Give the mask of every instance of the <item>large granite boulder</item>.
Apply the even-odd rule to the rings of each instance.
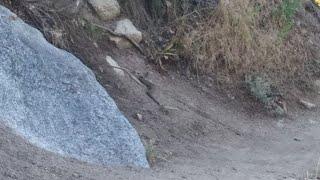
[[[149,167],[145,155],[145,150],[136,131],[118,109],[115,103],[105,90],[96,80],[94,74],[73,55],[48,43],[40,32],[26,24],[7,9],[0,5],[0,122],[5,124],[34,144],[48,150],[85,161],[111,166],[133,165],[143,167]]]

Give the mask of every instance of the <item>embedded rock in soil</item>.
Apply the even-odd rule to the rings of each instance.
[[[119,34],[123,35],[129,38],[133,41],[137,43],[140,43],[142,40],[143,39],[142,34],[133,24],[129,19],[125,19],[121,20],[116,23],[116,27],[115,32]],[[131,46],[131,43],[129,42],[125,39],[118,37],[113,37],[113,35],[110,39],[110,40],[115,42],[118,48],[126,48]]]
[[[116,61],[111,57],[110,56],[106,56],[106,61],[112,68],[117,75],[121,77],[125,75],[123,71]]]
[[[115,103],[105,90],[96,80],[94,74],[73,55],[48,43],[39,31],[26,24],[22,20],[15,18],[15,15],[0,5],[0,121],[15,130],[17,134],[21,135],[39,147],[67,156],[76,158],[81,160],[110,166],[115,165],[134,165],[142,167],[149,167],[145,155],[145,150],[136,131],[118,109]]]
[[[120,15],[120,6],[117,0],[88,0],[89,4],[91,5],[98,15],[102,20],[110,20]]]

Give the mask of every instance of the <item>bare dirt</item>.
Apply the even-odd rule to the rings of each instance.
[[[149,74],[144,78],[156,86],[152,96],[159,102],[160,106],[146,94],[147,89],[134,81],[129,77],[118,77],[104,62],[103,56],[108,54],[101,54],[97,76],[100,81],[114,98],[121,109],[138,131],[147,148],[154,147],[156,159],[151,169],[119,168],[109,168],[90,164],[73,159],[65,158],[38,148],[30,144],[6,127],[0,125],[0,179],[108,179],[220,179],[299,179],[309,170],[314,167],[320,156],[320,122],[319,117],[320,111],[292,113],[291,118],[276,119],[267,117],[260,112],[247,112],[244,107],[249,106],[241,102],[236,97],[229,99],[213,88],[209,88],[194,80],[175,73],[161,74],[151,65],[147,64],[144,59],[131,50],[113,55],[120,65],[142,75]],[[142,115],[142,119],[134,118],[137,113]]]
[[[263,179],[267,180],[296,179],[302,178],[307,171],[315,168],[320,156],[320,108],[312,111],[304,111],[298,108],[291,109],[289,117],[285,118],[275,118],[267,116],[256,103],[243,97],[236,96],[218,89],[212,80],[186,76],[184,71],[166,72],[160,71],[146,59],[134,50],[119,50],[107,42],[97,42],[99,51],[86,44],[87,49],[92,53],[82,58],[80,50],[74,52],[95,72],[98,80],[115,100],[121,110],[136,128],[148,151],[153,150],[149,154],[152,169],[138,169],[131,167],[103,167],[60,156],[36,147],[17,135],[4,125],[0,125],[0,179],[51,180],[91,179],[96,180],[131,179],[135,180],[169,179],[240,180]],[[151,86],[140,85],[128,75],[121,77],[114,73],[105,60],[106,55],[110,55],[118,62],[121,67],[129,69],[131,73]],[[320,105],[318,98],[313,101]],[[137,114],[141,114],[143,118],[137,118]]]

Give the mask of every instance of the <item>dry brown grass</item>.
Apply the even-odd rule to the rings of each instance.
[[[206,14],[206,17],[195,23],[192,29],[185,22],[180,24],[178,31],[179,38],[175,41],[180,56],[191,61],[193,69],[200,73],[214,73],[219,81],[229,85],[236,85],[243,82],[245,76],[249,74],[263,74],[268,76],[273,80],[275,85],[282,86],[284,83],[293,82],[296,76],[304,73],[304,64],[308,61],[314,59],[313,54],[306,44],[309,38],[302,34],[301,30],[294,25],[285,31],[283,29],[288,27],[284,14],[277,14],[277,10],[283,1],[279,1],[259,0],[255,1],[247,0],[238,0],[234,1],[221,1],[216,10],[212,13]]]

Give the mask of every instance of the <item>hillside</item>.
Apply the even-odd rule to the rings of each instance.
[[[199,0],[169,1],[155,0],[108,1],[92,0],[39,0],[31,1],[9,0],[0,0],[0,4],[6,7],[16,14],[12,19],[20,18],[25,22],[41,31],[45,38],[56,47],[68,51],[90,68],[103,88],[114,100],[120,110],[136,130],[146,150],[146,157],[151,168],[143,169],[136,167],[113,167],[100,162],[103,157],[98,157],[105,150],[97,150],[91,160],[82,159],[77,156],[61,156],[53,150],[42,147],[27,138],[16,133],[15,129],[5,124],[0,125],[0,178],[5,179],[226,179],[317,179],[314,174],[319,159],[320,143],[319,97],[320,87],[320,5],[319,1],[299,0],[253,1],[249,0],[235,1]],[[76,112],[85,114],[96,107],[91,100],[84,100],[90,107],[77,109]],[[103,110],[91,111],[104,116],[109,116]],[[62,70],[67,73],[78,72],[77,68]],[[83,74],[74,73],[74,84]],[[75,113],[64,118],[81,117]],[[75,84],[80,87],[89,82]],[[1,57],[6,57],[5,52],[0,52]]]

